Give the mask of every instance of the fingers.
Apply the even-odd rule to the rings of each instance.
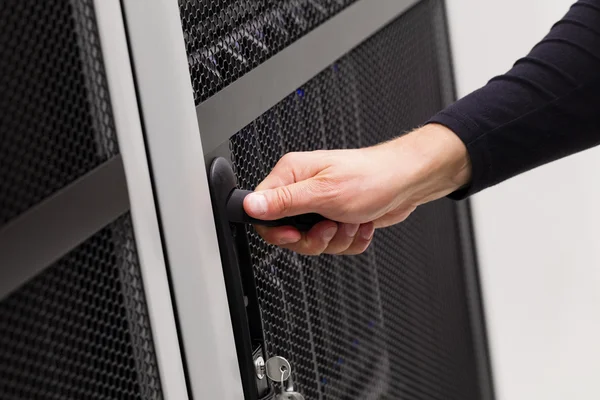
[[[338,231],[325,250],[324,253],[331,254],[338,254],[342,252],[347,250],[353,243],[359,229],[360,224],[339,224]]]
[[[294,152],[285,154],[277,163],[266,178],[256,187],[256,191],[260,191],[288,185],[308,179],[316,175],[322,168],[322,157],[319,157],[319,150],[312,152]]]
[[[271,244],[275,244],[298,253],[306,255],[319,255],[323,253],[338,231],[338,223],[331,221],[322,221],[317,224],[308,232],[302,234],[291,227],[266,228],[262,227],[256,227],[258,233]],[[282,240],[291,239],[292,235],[288,229],[296,231],[301,238],[297,241],[286,244],[281,244]]]
[[[273,228],[269,228],[262,226],[255,226],[257,233],[268,243],[278,246],[284,246],[296,243],[303,239],[302,234],[296,229],[290,226],[277,227]]]
[[[343,255],[354,255],[363,253],[369,246],[373,240],[373,236],[375,232],[375,227],[373,223],[369,221],[369,223],[361,225],[355,238],[350,247],[344,251],[338,254]]]
[[[289,153],[280,160],[267,177],[255,190],[244,199],[244,210],[253,218],[265,220],[273,220],[285,217],[315,212],[330,218],[337,219],[336,215],[343,215],[346,203],[341,195],[341,185],[348,179],[340,179],[333,171],[336,158],[331,156],[332,152]],[[370,245],[375,227],[373,223],[361,224],[338,223],[330,221],[323,221],[312,228],[309,232],[301,233],[291,227],[268,228],[260,226],[256,227],[257,232],[268,242],[304,255],[333,254],[360,254]]]
[[[369,222],[361,225],[356,235],[352,244],[344,251],[338,254],[343,255],[354,255],[363,253],[367,249],[371,243],[375,232],[375,227],[373,223]]]
[[[354,224],[337,224],[331,221],[323,221],[313,227],[309,232],[302,234],[293,227],[286,227],[268,228],[261,226],[256,226],[256,230],[267,242],[290,250],[305,255],[335,254],[344,255],[353,255],[362,253],[367,249],[372,240],[375,228],[372,222],[360,225]]]
[[[324,191],[316,187],[318,185],[313,180],[309,179],[303,181],[262,191],[256,191],[248,195],[244,200],[244,207],[247,213],[252,217],[264,220],[272,220],[306,213],[315,212],[317,205],[323,201],[324,195]]]
[[[325,163],[327,159],[322,151],[313,152],[289,153],[282,157],[270,173],[244,201],[244,208],[249,215],[257,219],[270,220],[312,212],[316,212],[316,208],[331,198],[335,197],[333,185],[316,176],[325,168]]]

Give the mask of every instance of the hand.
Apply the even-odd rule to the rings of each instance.
[[[265,220],[271,220],[311,212],[318,213],[329,219],[316,224],[309,232],[302,233],[292,227],[267,228],[263,226],[255,226],[258,233],[268,242],[306,255],[331,254],[359,254],[369,246],[376,228],[381,228],[404,221],[418,205],[444,196],[466,184],[470,178],[470,164],[465,146],[453,132],[440,125],[430,124],[392,141],[368,148],[347,150],[326,150],[286,154],[277,164],[268,176],[244,202],[244,208],[250,216]]]

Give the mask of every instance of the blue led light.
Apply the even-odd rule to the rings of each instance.
[[[321,383],[324,385],[326,385],[328,382],[328,380],[324,377],[321,379]]]
[[[337,63],[333,65],[333,68],[335,72],[339,72],[339,66]]]
[[[338,358],[337,363],[337,364],[342,365],[344,362],[345,361],[341,358]]]
[[[300,88],[296,90],[297,95],[300,97],[304,97],[304,90],[301,88]]]

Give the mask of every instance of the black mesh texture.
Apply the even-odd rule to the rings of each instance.
[[[30,281],[0,301],[0,399],[158,399],[162,398],[140,273],[129,216],[125,215],[92,237]],[[9,0],[2,2],[0,13],[0,227],[7,222],[117,154],[118,151],[92,0]]]
[[[129,215],[127,214],[105,228],[32,280],[0,302],[0,398],[8,400],[17,399],[128,399],[162,399],[161,392],[138,262],[136,254]]]
[[[44,0],[5,0],[0,9],[0,226],[4,223],[117,153],[116,144],[93,9],[92,0]]]
[[[288,358],[292,365],[294,384],[307,399],[331,400],[354,399],[411,399],[474,400],[480,398],[475,351],[470,325],[469,303],[466,294],[455,205],[446,199],[419,208],[407,221],[396,226],[377,231],[372,246],[364,255],[349,257],[305,257],[267,245],[252,228],[248,230],[252,261],[264,323],[268,353]],[[239,187],[252,190],[270,171],[278,159],[287,152],[327,148],[348,148],[371,145],[394,137],[420,124],[441,108],[452,89],[452,82],[440,83],[440,76],[448,76],[449,60],[439,55],[446,54],[441,1],[422,1],[398,19],[286,98],[231,139],[230,146]]]
[[[357,0],[179,0],[181,18],[188,58],[188,63],[197,105],[204,100],[275,54],[331,17]]]

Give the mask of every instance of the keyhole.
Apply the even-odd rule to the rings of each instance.
[[[280,368],[280,370],[284,375],[287,370],[287,366],[283,365]]]

